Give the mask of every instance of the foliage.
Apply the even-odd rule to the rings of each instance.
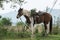
[[[14,7],[12,8],[16,7],[15,3],[17,3],[21,8],[22,4],[23,6],[24,0],[11,0],[9,1],[14,2],[14,6],[13,3],[11,7]]]
[[[2,0],[0,0],[0,1],[4,1]]]
[[[9,38],[27,38],[31,36],[31,33],[26,31],[15,32],[13,29],[9,31],[8,31],[7,27],[6,29],[3,27],[4,28],[0,27],[0,38],[4,38],[2,37]]]
[[[13,38],[17,36],[17,33],[13,31],[14,30],[8,31],[7,27],[5,30],[5,28],[1,28],[0,26],[0,38],[6,37],[10,37],[10,38],[14,37]]]
[[[11,20],[8,18],[2,18],[0,21],[0,26],[11,26],[12,24]]]
[[[25,30],[29,29],[29,25],[25,23],[21,22],[17,22],[16,27],[17,25],[17,28],[21,27],[22,29],[22,31],[27,31]]]
[[[31,33],[26,31],[23,31],[18,33],[18,37],[22,38],[26,38],[31,37]]]
[[[16,26],[17,24],[17,26],[21,25],[25,25],[24,24],[23,22],[17,22]]]
[[[0,7],[2,7],[2,3],[0,1]]]
[[[34,34],[37,34],[38,33],[38,29],[36,27]]]
[[[7,35],[7,29],[1,28],[0,26],[0,37],[3,37]]]
[[[0,0],[0,7],[4,9],[3,6],[5,5],[1,4],[5,2],[7,3],[11,2],[12,3],[10,7],[10,8],[14,8],[13,9],[17,7],[16,5],[17,3],[20,7],[24,4],[23,3],[25,4],[26,3],[25,0]]]
[[[7,35],[5,37],[15,38],[18,37],[17,34],[18,33],[13,31],[15,30],[9,30],[11,31],[7,31]]]
[[[21,39],[21,38],[30,38],[31,37],[31,33],[26,31],[19,31],[19,32],[17,32],[12,29],[12,30],[8,31],[8,29],[5,29],[5,28],[0,28],[0,38],[4,38],[5,37],[5,38],[12,38],[12,39],[19,38]],[[57,38],[57,39],[60,38],[59,33],[58,36],[55,34],[55,37],[54,34],[53,34],[49,36],[49,35],[47,37],[41,36],[42,35],[42,33],[39,33],[37,32],[38,30],[36,29],[36,33],[34,34],[35,36],[34,37],[35,40],[39,40],[42,39],[43,40],[43,37],[46,40],[48,39],[51,38],[51,39],[54,39]],[[56,30],[53,30],[53,31],[56,31]],[[58,31],[60,31],[59,29]],[[55,29],[55,28],[54,28]],[[60,28],[59,28],[60,29]],[[53,37],[53,38],[52,38]],[[36,38],[36,39],[35,38]]]
[[[1,21],[0,19],[0,26],[4,26],[3,25]]]

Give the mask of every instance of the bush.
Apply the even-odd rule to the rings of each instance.
[[[11,38],[16,38],[17,37],[17,33],[12,30],[11,31],[7,31],[7,29],[1,28],[0,29],[0,36],[1,38],[5,37],[8,38],[6,37]]]
[[[15,32],[14,29],[13,29],[9,31],[7,31],[9,30],[1,27],[0,28],[0,38],[4,38],[2,37],[7,38],[27,38],[31,36],[31,33],[26,31],[21,31]]]
[[[17,37],[17,33],[12,30],[10,31],[8,31],[6,37],[12,38],[16,38]]]
[[[0,29],[0,37],[3,37],[7,35],[7,29],[1,28]]]
[[[0,26],[11,26],[12,24],[11,20],[8,18],[2,18],[0,21]]]
[[[38,33],[38,29],[36,27],[34,34]]]
[[[17,24],[17,26],[21,25],[25,25],[24,24],[23,22],[17,22],[16,26]]]
[[[18,37],[23,38],[31,37],[31,33],[26,31],[24,32],[20,32],[18,33]]]

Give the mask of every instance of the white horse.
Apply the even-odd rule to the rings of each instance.
[[[21,17],[23,14],[25,17],[27,22],[31,28],[30,28],[32,32],[32,36],[34,31],[32,30],[34,30],[33,25],[33,18],[29,15],[31,15],[31,11],[23,10],[25,9],[20,8],[18,11],[17,18]]]

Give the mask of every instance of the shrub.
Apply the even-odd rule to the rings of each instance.
[[[0,29],[0,37],[6,36],[7,34],[7,29],[1,28]]]
[[[2,18],[0,21],[0,26],[11,26],[12,24],[11,20],[8,18]]]
[[[18,33],[18,37],[22,38],[26,38],[31,36],[31,33],[26,31],[24,32],[20,32]]]

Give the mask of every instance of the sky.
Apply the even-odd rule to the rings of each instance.
[[[49,8],[52,8],[53,4],[55,0],[24,0],[28,3],[23,4],[22,7],[23,8],[29,10],[36,8],[38,12],[38,10],[44,11],[45,10],[46,10],[47,5]],[[2,14],[7,13],[12,11],[17,10],[19,9],[19,5],[17,4],[16,3],[17,7],[17,8],[14,9],[10,8],[11,4],[14,4],[10,2],[8,3],[5,2],[3,3],[5,10],[1,10],[0,8],[0,14]],[[53,9],[60,9],[60,0],[57,0],[57,2]]]

